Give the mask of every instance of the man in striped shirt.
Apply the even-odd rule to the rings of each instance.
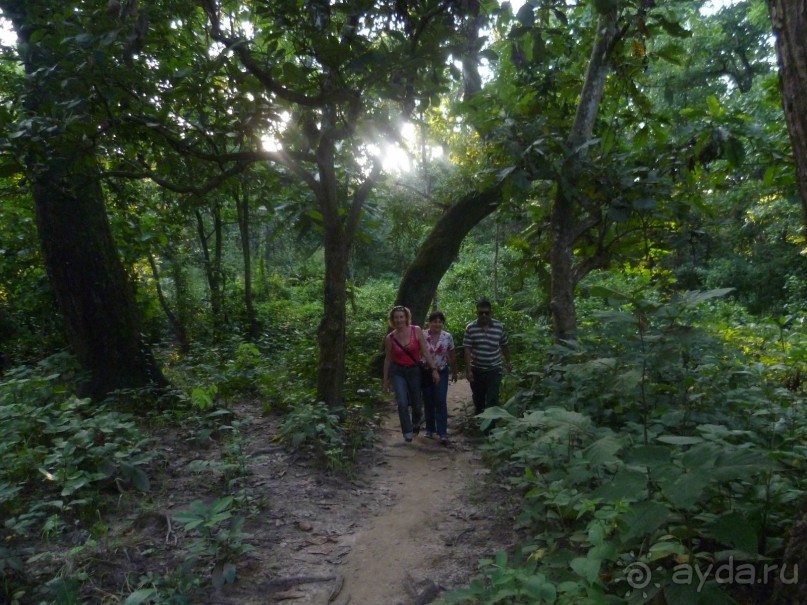
[[[510,354],[507,335],[503,323],[491,317],[491,303],[483,298],[476,303],[477,319],[466,325],[463,343],[466,365],[466,375],[469,380],[476,414],[483,412],[486,408],[498,405],[499,391],[502,375],[502,361],[507,372],[511,370]]]

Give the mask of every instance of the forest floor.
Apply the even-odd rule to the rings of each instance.
[[[491,488],[478,448],[480,443],[467,380],[449,386],[449,447],[420,435],[411,443],[404,443],[392,399],[374,447],[361,451],[356,475],[349,479],[317,470],[273,441],[278,418],[256,415],[240,427],[247,467],[243,486],[257,512],[245,521],[243,542],[255,548],[236,560],[236,579],[231,585],[213,572],[207,593],[193,602],[222,605],[284,604],[299,605],[423,605],[435,601],[443,590],[465,586],[477,572],[477,561],[515,543],[511,514],[505,511],[507,497]],[[148,513],[128,519],[118,537],[128,536],[124,562],[119,551],[108,552],[109,576],[117,576],[117,582],[150,573],[154,576],[180,567],[191,536],[170,518],[196,500],[213,501],[216,483],[201,479],[192,470],[201,454],[178,439],[169,448],[168,475]],[[222,454],[213,446],[203,454],[213,461]],[[114,577],[96,578],[99,587],[116,583]],[[246,403],[238,416],[255,412]]]

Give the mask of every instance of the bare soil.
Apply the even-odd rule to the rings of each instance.
[[[420,435],[410,444],[403,441],[392,399],[376,445],[361,453],[358,474],[352,481],[317,470],[273,441],[278,419],[256,415],[241,431],[246,443],[247,471],[244,486],[256,512],[245,524],[246,540],[255,549],[236,562],[236,582],[228,585],[212,572],[207,593],[197,603],[228,605],[276,604],[303,605],[423,605],[435,601],[444,590],[464,586],[477,571],[477,561],[511,545],[515,539],[501,496],[488,488],[487,471],[481,462],[468,382],[463,380],[449,386],[449,447]],[[108,551],[106,578],[97,577],[99,590],[141,576],[147,571],[163,575],[180,566],[189,537],[169,519],[198,498],[210,503],[222,490],[192,472],[192,460],[200,458],[200,451],[184,447],[177,440],[171,448],[166,482],[159,491],[167,496],[152,502],[154,511],[128,520],[118,537],[126,542],[124,561],[119,547]],[[212,460],[222,455],[216,446],[205,453]],[[241,416],[253,411],[246,404]],[[92,602],[113,602],[100,597]]]
[[[470,390],[466,380],[449,386],[449,431],[453,439],[449,447],[419,435],[411,444],[403,441],[393,400],[375,448],[364,454],[359,477],[349,482],[291,465],[285,452],[279,451],[254,459],[253,480],[265,490],[270,503],[267,516],[252,535],[262,547],[255,555],[256,564],[248,577],[245,573],[235,585],[217,597],[211,595],[211,603],[286,603],[298,605],[403,605],[432,603],[444,589],[464,585],[475,572],[478,559],[492,554],[511,536],[496,529],[495,503],[483,499],[486,472],[470,430]]]
[[[48,603],[95,605],[126,605],[152,602],[125,598],[137,589],[156,587],[165,598],[183,592],[177,581],[191,545],[199,542],[198,532],[186,533],[175,517],[196,500],[210,504],[225,494],[238,494],[247,514],[242,541],[254,550],[222,559],[235,568],[235,582],[228,583],[219,566],[191,567],[189,576],[202,587],[191,599],[192,605],[424,605],[436,602],[445,590],[466,586],[477,573],[477,562],[502,550],[510,552],[520,539],[512,525],[517,501],[483,465],[480,450],[482,442],[473,413],[469,384],[464,380],[448,387],[450,447],[420,435],[410,444],[402,439],[394,402],[390,399],[375,443],[360,453],[357,473],[350,479],[323,471],[277,443],[278,416],[259,414],[256,402],[243,402],[233,409],[240,424],[238,440],[228,440],[225,426],[201,444],[198,436],[175,428],[165,429],[158,437],[163,469],[152,474],[152,489],[145,493],[109,489],[112,507],[105,507],[104,518],[75,520],[75,525],[53,537],[43,533],[38,543],[29,545],[34,555],[28,559],[27,586],[41,586],[52,577],[80,578],[80,597],[42,600],[27,594],[18,600],[21,605]],[[228,466],[235,457],[243,463],[228,479]],[[184,604],[180,599],[160,599],[159,603]],[[233,454],[232,445],[243,447],[239,456]]]

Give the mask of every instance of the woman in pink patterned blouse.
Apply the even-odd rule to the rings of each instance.
[[[433,311],[428,318],[429,328],[424,334],[428,350],[439,371],[440,379],[436,383],[422,384],[422,389],[426,426],[426,437],[433,437],[436,433],[443,445],[448,445],[447,422],[447,394],[449,378],[449,370],[452,382],[457,382],[457,370],[454,341],[452,335],[443,329],[445,321],[445,315],[440,311]]]

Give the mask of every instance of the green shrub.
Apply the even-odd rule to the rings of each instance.
[[[69,394],[60,374],[53,371],[60,361],[48,358],[39,368],[18,368],[9,372],[0,383],[0,493],[0,516],[5,520],[0,532],[0,592],[10,603],[20,591],[25,592],[24,578],[29,577],[36,560],[29,545],[38,538],[44,541],[56,540],[65,529],[94,524],[105,499],[126,490],[148,491],[150,487],[148,472],[150,462],[157,454],[138,427],[133,416]],[[73,594],[76,579],[66,577],[42,581],[42,594]]]
[[[688,602],[696,587],[707,602],[727,602],[743,589],[765,591],[766,587],[726,586],[711,579],[702,586],[684,585],[674,577],[684,567],[715,565],[731,558],[762,574],[763,561],[781,561],[786,533],[798,508],[807,456],[802,396],[778,383],[776,372],[748,359],[694,321],[723,292],[687,293],[666,301],[599,288],[590,293],[610,302],[611,310],[597,312],[584,341],[574,346],[548,348],[544,363],[502,407],[486,410],[482,419],[497,422],[485,447],[485,457],[524,502],[516,523],[525,538],[511,561],[503,554],[479,568],[483,578],[446,599],[452,603],[541,602],[643,602],[662,592],[669,603]],[[634,573],[645,570],[652,575],[653,584],[638,587]]]

